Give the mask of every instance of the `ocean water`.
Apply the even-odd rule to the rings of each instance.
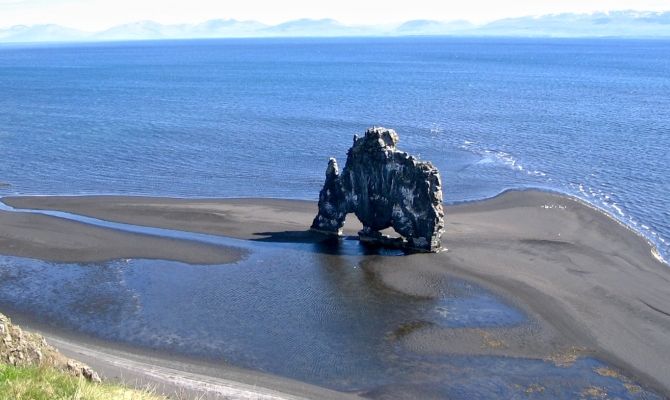
[[[376,124],[396,129],[401,137],[400,147],[436,164],[442,173],[446,202],[458,202],[489,197],[511,188],[543,188],[567,193],[591,202],[638,231],[655,244],[666,259],[670,258],[670,178],[670,41],[612,40],[401,38],[377,39],[348,39],[214,40],[25,46],[0,46],[0,183],[0,194],[127,194],[183,196],[317,198],[328,158],[335,155],[342,164],[353,136]]]

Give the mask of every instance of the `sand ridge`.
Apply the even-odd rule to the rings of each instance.
[[[177,261],[193,264],[224,264],[238,261],[247,254],[244,249],[234,248],[134,233],[122,232],[112,229],[93,226],[56,217],[31,213],[19,213],[0,211],[0,254],[20,257],[40,259],[50,261],[71,263],[102,262],[118,259],[140,258],[147,259],[159,259]]]

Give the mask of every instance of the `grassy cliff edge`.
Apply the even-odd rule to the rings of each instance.
[[[102,383],[96,372],[86,365],[63,356],[40,335],[24,331],[19,327],[11,323],[11,319],[0,313],[0,400],[110,400],[114,399],[133,400],[165,400],[166,398],[147,391],[140,391],[108,383]]]

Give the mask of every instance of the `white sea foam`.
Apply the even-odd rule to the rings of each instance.
[[[652,248],[652,254],[661,262],[668,264],[667,260],[662,257],[660,249],[667,249],[668,241],[659,234],[649,225],[637,221],[631,214],[626,212],[625,206],[616,201],[617,197],[614,193],[607,193],[601,190],[586,186],[583,184],[571,183],[572,192],[579,198],[609,215],[621,224],[646,239]]]
[[[464,140],[462,144],[458,148],[476,154],[482,157],[476,164],[498,164],[503,165],[515,171],[523,172],[530,176],[543,177],[547,177],[546,173],[540,170],[527,168],[511,153],[501,150],[492,149],[481,146],[476,142],[467,140]]]
[[[668,261],[663,258],[656,247],[652,247],[651,252],[652,255],[660,262],[666,264],[670,264]]]
[[[622,209],[615,203],[611,203],[611,208],[612,208],[621,216],[625,216],[625,215]]]

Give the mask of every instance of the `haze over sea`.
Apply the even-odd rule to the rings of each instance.
[[[601,39],[496,39],[418,38],[252,39],[0,46],[0,182],[0,194],[122,194],[197,197],[271,197],[317,199],[329,156],[337,157],[342,167],[354,134],[362,134],[367,126],[380,125],[396,129],[401,137],[400,148],[436,163],[442,174],[446,202],[456,202],[486,198],[511,188],[543,188],[580,196],[643,234],[658,247],[665,260],[670,258],[670,183],[668,176],[670,137],[670,41]]]

